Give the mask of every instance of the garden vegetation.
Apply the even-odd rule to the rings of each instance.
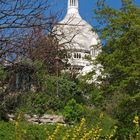
[[[32,36],[34,39],[31,44],[27,44],[24,46],[30,46],[32,50],[20,49],[24,51],[24,56],[28,56],[28,59],[21,59],[18,63],[10,65],[6,67],[2,62],[3,58],[0,50],[0,120],[0,139],[5,140],[103,140],[140,140],[140,127],[139,123],[140,115],[140,8],[135,4],[133,0],[121,0],[122,5],[120,9],[115,9],[108,5],[103,0],[98,0],[94,15],[99,24],[98,29],[94,28],[99,34],[100,38],[102,41],[102,51],[94,61],[93,64],[101,64],[103,68],[101,72],[103,76],[97,77],[101,84],[89,83],[86,81],[96,72],[92,71],[87,76],[79,77],[74,71],[67,72],[61,71],[68,68],[67,59],[67,54],[66,50],[58,49],[60,47],[57,38],[51,34],[46,38],[43,33],[46,33],[44,28],[32,27],[30,24],[30,28],[33,28],[33,32]],[[38,125],[32,124],[26,121],[23,114],[38,115],[49,114],[64,115],[66,125],[60,124],[52,124],[54,125],[44,124]],[[16,119],[12,122],[7,119],[7,114],[15,114]],[[17,83],[13,77],[15,73],[19,78]]]

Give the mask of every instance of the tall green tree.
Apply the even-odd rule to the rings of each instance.
[[[140,117],[139,109],[140,110],[139,104],[140,102],[139,94],[140,92],[140,8],[135,4],[133,0],[121,0],[122,5],[120,9],[114,9],[107,5],[104,1],[99,0],[98,5],[96,11],[96,17],[100,25],[99,32],[100,36],[103,41],[103,49],[102,53],[98,56],[97,60],[103,67],[103,73],[102,84],[101,88],[105,96],[104,101],[105,104],[103,104],[106,110],[110,111],[112,116],[113,112],[115,117],[118,121],[118,127],[119,127],[117,135],[118,139],[125,139],[125,137],[129,137],[130,130],[133,129],[132,124],[133,119],[136,114]]]
[[[132,0],[122,0],[122,7],[118,10],[112,8],[108,6],[104,3],[98,3],[98,9],[96,9],[97,19],[101,25],[99,30],[101,39],[103,39],[103,50],[101,54],[99,55],[98,60],[103,66],[104,68],[104,74],[106,75],[104,80],[105,82],[104,87],[109,90],[106,91],[109,92],[116,91],[124,92],[130,95],[132,95],[137,94],[140,90],[140,23],[140,8],[135,5],[134,4]]]

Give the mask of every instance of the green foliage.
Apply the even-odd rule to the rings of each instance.
[[[21,99],[20,107],[18,107],[18,111],[20,109],[23,111],[31,113],[40,114],[47,113],[48,111],[51,112],[59,112],[63,111],[64,107],[70,99],[74,98],[78,100],[78,99],[82,98],[81,95],[77,94],[79,93],[77,88],[76,87],[76,83],[68,78],[67,76],[63,75],[59,77],[47,75],[45,75],[46,77],[42,83],[43,83],[43,87],[42,91],[38,92],[32,92],[24,93],[22,96],[22,101]]]
[[[74,98],[78,96],[80,99],[80,95],[77,94],[77,89],[75,88],[76,84],[75,82],[69,79],[69,78],[62,75],[63,76],[58,77],[52,76],[48,76],[48,80],[46,82],[46,88],[47,86],[46,92],[50,97],[51,99],[49,101],[50,108],[54,109],[55,110],[59,109],[59,110],[63,109],[67,102],[72,98]]]
[[[102,123],[108,119],[103,115],[105,114],[100,114],[99,119],[97,123],[91,123],[92,127],[88,127],[87,123],[85,119],[81,119],[80,123],[76,124],[75,124],[72,126],[64,126],[60,124],[54,125],[35,125],[22,121],[21,120],[18,115],[18,119],[14,122],[10,123],[4,122],[0,122],[0,139],[5,140],[47,140],[72,140],[89,140],[93,139],[97,140],[104,139],[110,140],[111,139],[115,139],[118,137],[115,137],[116,129],[118,127],[112,126],[109,131],[104,130],[109,128],[103,126],[106,124]],[[139,129],[136,128],[140,127],[137,125],[135,128],[138,130],[136,134],[132,132],[131,131],[130,136],[128,139],[129,140],[139,140],[140,133]],[[138,123],[139,119],[137,116],[133,119],[135,119],[135,123]]]
[[[19,106],[21,99],[21,94],[19,93],[11,95],[11,94],[6,92],[2,92],[1,94],[0,92],[0,121],[1,119],[4,120],[8,120],[7,113],[14,113],[16,109],[17,106]]]
[[[6,77],[6,73],[1,66],[0,64],[0,83],[5,80]]]
[[[134,116],[138,115],[136,116],[140,117],[140,94],[138,94],[133,97],[128,97],[122,101],[121,102],[115,110],[115,114],[118,119],[119,123],[118,124],[119,128],[117,132],[119,137],[119,138],[123,138],[123,136],[129,137],[130,132],[134,132],[135,130],[135,125],[132,120],[133,120]]]
[[[9,122],[0,121],[0,139],[3,140],[15,140],[16,139],[15,130],[15,125],[13,123]]]
[[[133,130],[133,121],[132,123],[133,117],[137,114],[139,117],[140,107],[140,100],[139,96],[140,88],[140,34],[140,8],[136,5],[135,5],[133,0],[122,0],[122,5],[120,9],[116,9],[112,8],[104,3],[99,2],[96,11],[96,17],[99,22],[101,26],[98,29],[100,37],[103,41],[103,50],[101,54],[97,58],[97,62],[101,64],[104,69],[102,74],[105,75],[102,79],[102,84],[101,89],[104,95],[104,99],[102,103],[103,109],[118,120],[118,125],[117,134],[119,139],[124,139],[126,136],[128,140],[129,133]],[[113,116],[114,111],[115,115]]]
[[[84,112],[84,107],[83,109],[82,105],[78,104],[74,99],[72,99],[69,101],[68,102],[64,109],[64,113],[63,113],[65,118],[67,122],[76,122],[80,121],[80,119],[82,116]]]
[[[87,125],[90,129],[91,128],[93,127],[97,125],[101,125],[100,126],[103,130],[101,134],[103,135],[101,136],[104,136],[110,133],[112,129],[117,122],[104,112],[103,112],[100,110],[94,107],[85,107],[84,112],[85,110],[84,114],[84,118],[86,118]],[[95,125],[93,126],[93,123]]]
[[[81,99],[80,97],[79,102],[85,103],[83,104],[89,106],[96,105],[94,106],[98,106],[102,105],[100,103],[103,99],[103,94],[102,89],[101,91],[99,87],[94,84],[96,83],[88,83],[87,80],[89,79],[86,77],[90,75],[84,75],[86,76],[79,77],[77,83],[77,85],[76,85],[78,93],[81,94]],[[91,80],[91,75],[90,78]],[[77,100],[78,102],[78,99]]]
[[[89,99],[91,103],[91,105],[94,105],[100,107],[101,105],[101,103],[104,98],[103,99],[103,94],[101,90],[96,87],[87,93],[89,93]]]
[[[17,108],[17,112],[20,111],[18,112],[22,111],[26,113],[36,114],[40,115],[45,113],[47,109],[47,97],[45,93],[34,93],[28,92],[30,93],[24,93],[26,94],[22,95],[22,99],[19,106]]]
[[[55,96],[61,100],[63,100],[63,102],[65,102],[74,96],[76,93],[75,87],[76,83],[64,75],[62,75],[58,77],[54,76],[48,76],[48,78],[45,83],[46,85],[46,91],[48,94],[53,96],[53,97]]]
[[[105,78],[106,83],[105,85],[106,91],[110,92],[114,92],[115,90],[132,95],[137,94],[140,90],[139,84],[140,82],[140,72],[139,74],[140,68],[140,23],[140,17],[139,19],[140,12],[140,8],[133,4],[134,3],[130,3],[126,0],[122,5],[121,9],[117,10],[105,5],[101,8],[96,11],[98,21],[102,24],[101,29],[99,29],[101,36],[101,38],[106,41],[104,41],[104,45],[102,53],[99,55],[98,60],[103,66],[104,68],[104,74],[106,74],[106,80]]]
[[[15,94],[11,98],[10,94],[4,93],[6,95],[0,94],[1,100],[3,105],[0,109],[1,117],[7,110],[13,113],[14,109],[28,113],[41,115],[45,113],[51,114],[52,113],[63,113],[68,123],[77,123],[83,115],[86,119],[87,123],[91,125],[87,125],[89,130],[92,124],[100,126],[103,130],[101,134],[103,140],[108,134],[108,139],[115,123],[118,127],[116,135],[116,138],[121,139],[128,138],[131,131],[136,136],[137,131],[133,122],[134,115],[140,117],[140,79],[140,16],[140,9],[133,4],[131,0],[122,0],[122,7],[118,10],[112,8],[104,4],[100,5],[96,11],[97,19],[101,24],[101,28],[99,30],[101,39],[103,39],[103,51],[97,58],[97,63],[100,63],[104,67],[102,81],[102,85],[99,87],[93,84],[86,83],[86,80],[91,78],[94,73],[94,71],[85,76],[85,82],[79,78],[72,79],[67,75],[58,73],[60,72],[55,65],[55,56],[57,56],[57,51],[48,58],[46,54],[42,55],[38,54],[38,58],[36,58],[33,65],[35,69],[34,73],[32,76],[34,89],[34,92]],[[46,139],[47,135],[45,126],[29,125],[28,126],[21,124],[21,133],[25,134],[23,138],[31,140],[42,139],[40,140]],[[14,131],[10,131],[14,135],[6,137],[5,134],[9,129],[13,129],[13,124],[9,127],[1,122],[1,123],[6,128],[0,132],[0,138],[5,139],[9,137],[15,139]],[[0,84],[5,78],[6,74],[3,69],[0,69]],[[99,116],[101,109],[105,112],[102,122]],[[55,128],[51,127],[49,131],[52,135]],[[72,137],[78,134],[72,133]],[[62,130],[62,136],[65,132]],[[51,44],[49,49],[52,50]],[[44,50],[47,48],[44,45]],[[112,131],[115,133],[116,129]],[[77,132],[79,134],[83,134],[81,133]],[[3,126],[0,127],[3,129]],[[45,59],[45,61],[41,61]]]

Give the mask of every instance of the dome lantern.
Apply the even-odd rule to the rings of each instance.
[[[68,0],[68,13],[73,13],[78,12],[78,0]]]

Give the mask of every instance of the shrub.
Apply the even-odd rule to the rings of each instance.
[[[0,140],[15,140],[16,139],[15,130],[15,125],[13,123],[9,122],[0,121]]]
[[[78,122],[83,114],[84,112],[84,107],[83,109],[82,105],[79,104],[75,101],[77,100],[71,99],[71,101],[70,99],[64,109],[64,113],[63,113],[65,118],[67,122]]]
[[[104,112],[103,112],[100,110],[96,108],[89,108],[85,107],[84,117],[86,120],[88,128],[92,128],[94,123],[95,127],[100,121],[100,127],[104,130],[101,132],[102,136],[106,136],[107,134],[111,133],[111,131],[114,125],[116,125],[116,120],[113,119],[108,115]]]

